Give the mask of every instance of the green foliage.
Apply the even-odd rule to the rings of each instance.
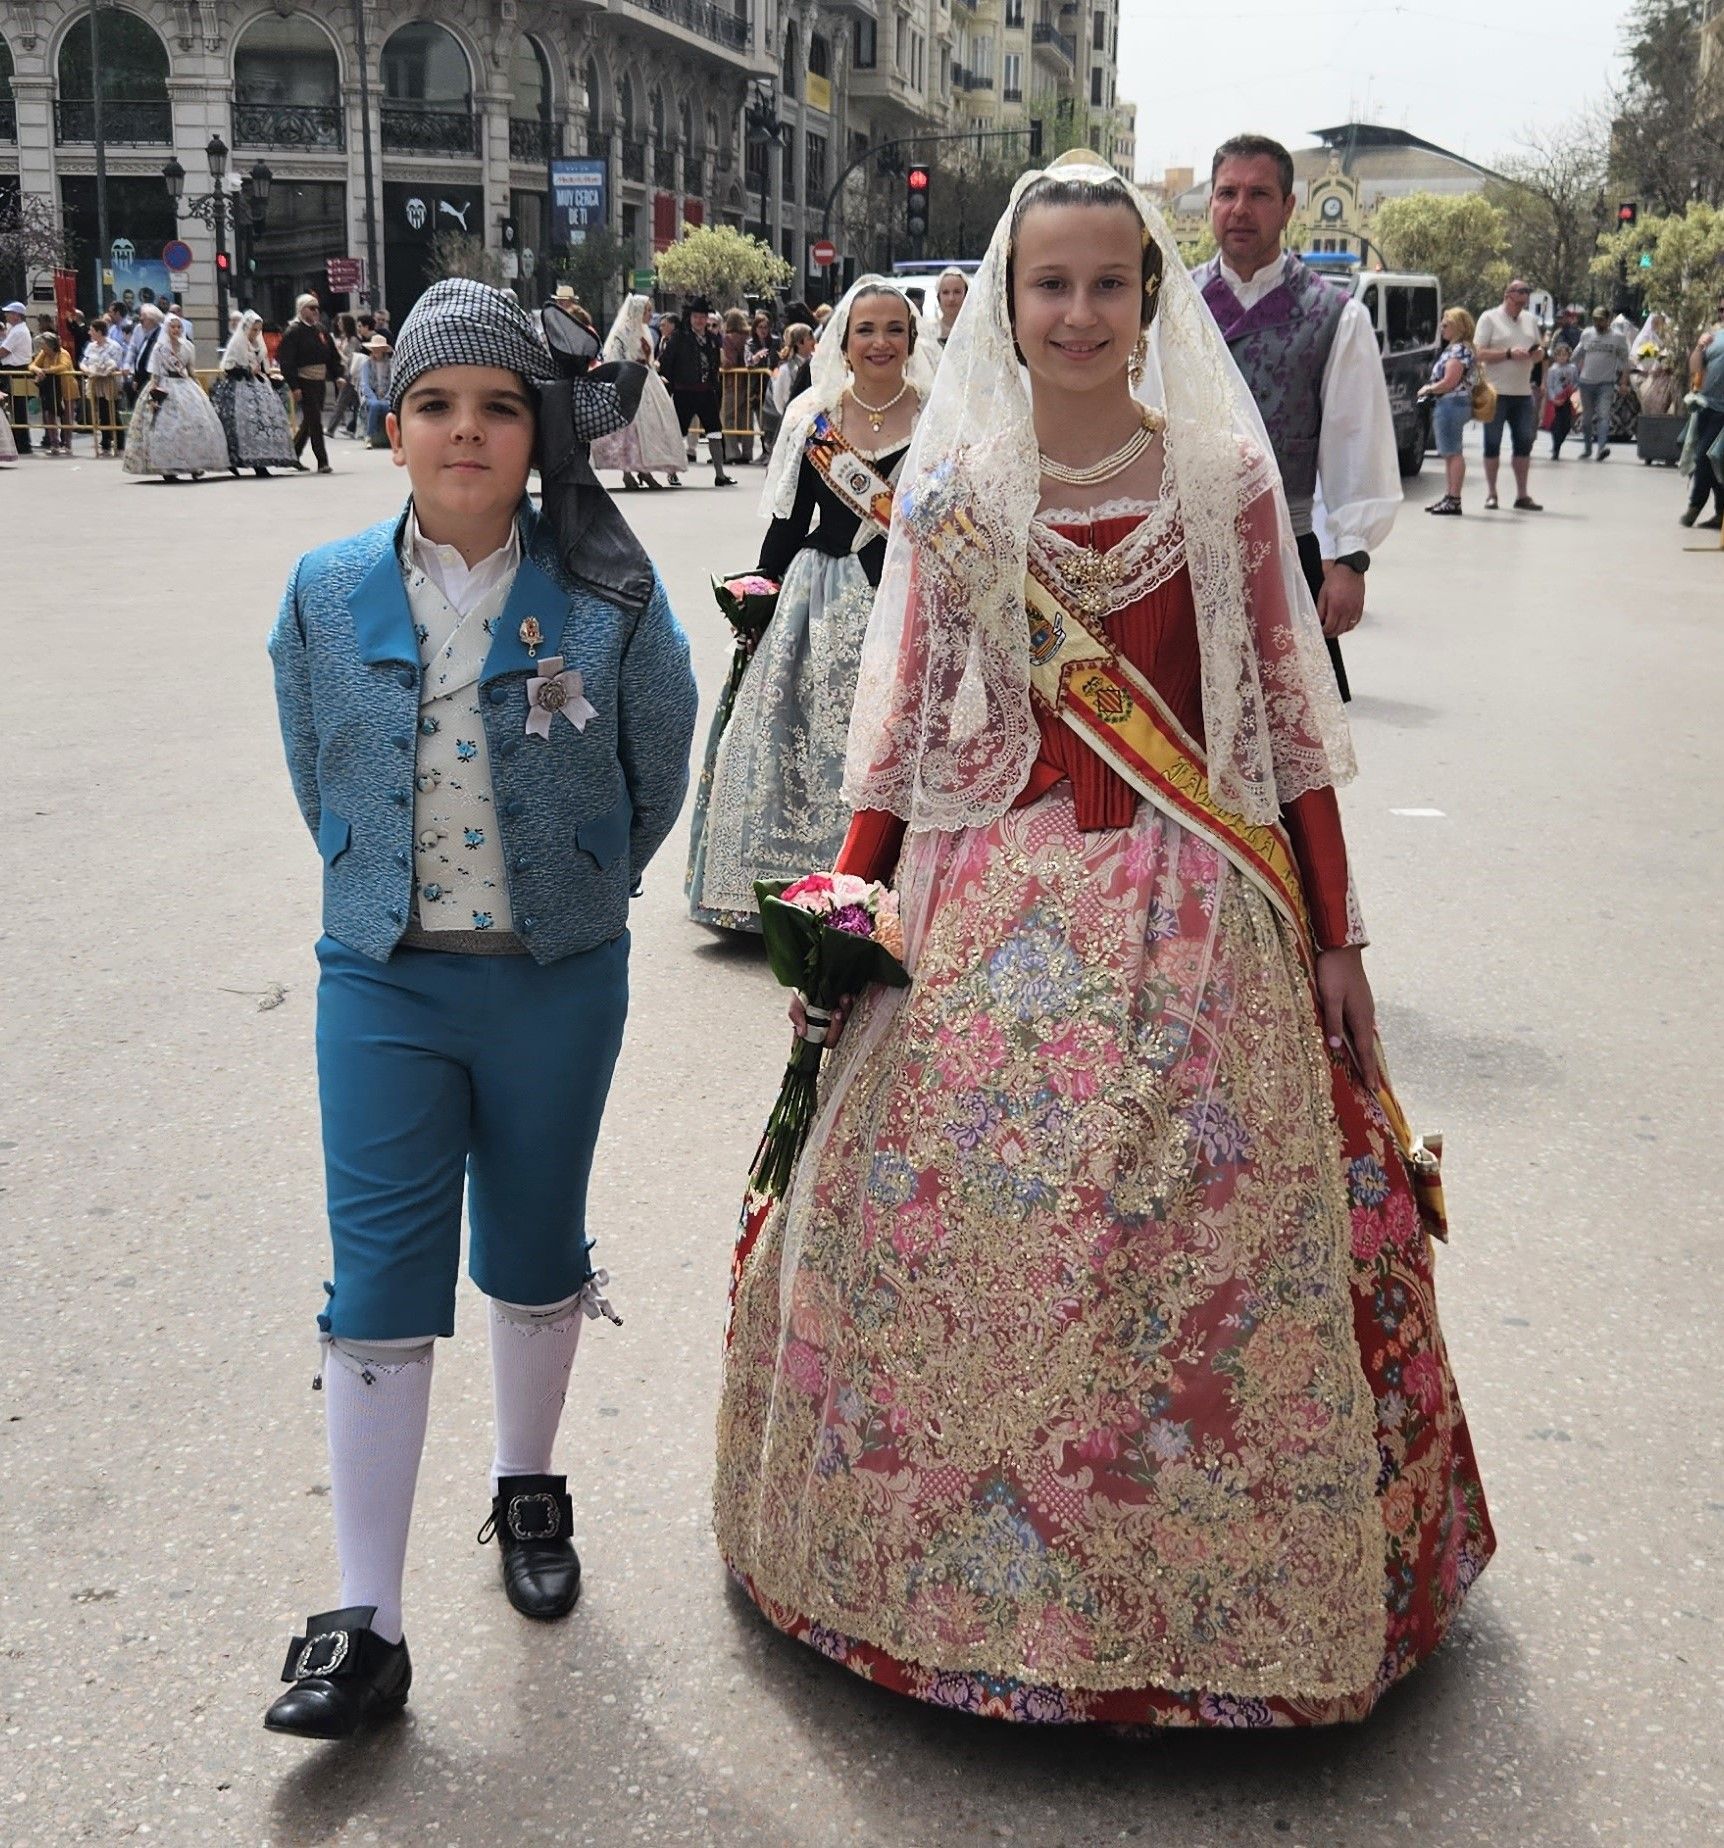
[[[1175,227],[1176,241],[1182,260],[1188,268],[1194,268],[1208,261],[1219,249],[1212,229],[1206,218],[1202,223],[1189,228]]]
[[[662,289],[686,297],[706,297],[718,310],[741,302],[745,296],[768,296],[791,282],[793,268],[761,241],[729,225],[697,226],[685,224],[677,241],[656,258],[656,270]]]
[[[1609,290],[1622,268],[1630,281],[1642,284],[1648,307],[1668,314],[1676,329],[1678,345],[1684,352],[1715,320],[1714,305],[1724,287],[1724,211],[1703,203],[1690,203],[1683,213],[1661,216],[1642,214],[1640,222],[1603,238],[1591,267],[1594,277]],[[1651,268],[1640,268],[1641,255],[1651,254]]]
[[[608,326],[613,291],[618,305],[632,262],[633,248],[607,227],[589,228],[583,240],[560,252],[555,269],[555,282],[569,282],[601,332]]]
[[[941,157],[934,163],[926,251],[929,256],[956,259],[979,259],[984,253],[995,226],[1008,207],[1011,190],[1028,157],[1024,152],[1014,159],[992,152],[981,156],[963,144],[950,144],[937,150]],[[999,144],[983,143],[984,148],[997,148]]]
[[[1457,196],[1417,193],[1382,201],[1373,215],[1370,235],[1392,268],[1433,272],[1440,278],[1443,304],[1468,306],[1474,313],[1499,299],[1507,279],[1508,226],[1505,212],[1478,193]]]
[[[1706,0],[1639,0],[1629,15],[1624,36],[1627,81],[1614,101],[1611,171],[1627,196],[1660,213],[1679,213],[1692,201],[1724,205],[1724,59],[1714,60],[1713,70],[1702,76],[1699,41]]]

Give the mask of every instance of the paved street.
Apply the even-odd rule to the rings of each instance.
[[[1453,1242],[1438,1265],[1444,1320],[1501,1543],[1453,1641],[1364,1728],[1308,1736],[1115,1738],[1008,1729],[913,1707],[777,1637],[728,1589],[708,1532],[708,1486],[729,1244],[741,1181],[786,1051],[782,1000],[754,946],[720,941],[683,917],[681,830],[652,869],[635,917],[633,1016],[593,1186],[592,1219],[627,1327],[588,1329],[564,1426],[586,1593],[566,1626],[534,1628],[510,1611],[476,1531],[488,1510],[489,1374],[480,1304],[464,1285],[460,1331],[440,1350],[406,1598],[417,1678],[407,1719],[360,1749],[307,1747],[259,1729],[289,1634],[336,1593],[313,1326],[326,1257],[311,1051],[318,872],[282,768],[264,639],[295,553],[391,511],[405,487],[386,456],[336,444],[337,477],[137,484],[111,464],[27,461],[0,479],[8,860],[4,969],[5,1310],[0,1345],[0,1842],[338,1843],[1089,1844],[1697,1844],[1720,1839],[1724,1495],[1719,1317],[1719,790],[1724,787],[1724,556],[1675,524],[1685,484],[1619,450],[1606,465],[1534,466],[1543,517],[1483,513],[1476,453],[1461,521],[1422,516],[1440,489],[1434,457],[1371,580],[1368,625],[1349,645],[1362,776],[1344,800],[1390,1060],[1416,1123],[1445,1130]],[[684,493],[622,497],[671,585],[710,705],[727,649],[707,575],[754,561],[759,468],[722,494],[699,468]]]

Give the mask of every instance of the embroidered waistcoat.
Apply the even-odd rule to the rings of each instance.
[[[415,907],[424,930],[512,930],[512,919],[500,831],[496,824],[492,781],[479,686],[497,620],[508,603],[516,573],[510,572],[462,618],[424,569],[404,561],[405,583],[422,665],[414,789]]]
[[[1318,446],[1322,419],[1322,379],[1348,299],[1289,252],[1283,259],[1283,281],[1248,308],[1243,307],[1222,273],[1219,256],[1192,272],[1262,415],[1279,468],[1295,535],[1312,531],[1312,509],[1317,483]]]

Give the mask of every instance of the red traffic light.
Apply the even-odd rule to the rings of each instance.
[[[930,181],[930,172],[926,166],[914,165],[907,170],[906,183],[910,191],[923,191],[928,188]]]
[[[1623,202],[1618,204],[1617,213],[1619,225],[1630,226],[1636,224],[1638,216],[1638,205],[1633,202]]]
[[[226,273],[230,267],[230,260],[226,251],[217,253],[216,260],[216,268],[221,272]]]

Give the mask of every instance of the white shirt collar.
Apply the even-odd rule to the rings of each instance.
[[[1286,274],[1285,252],[1259,269],[1248,279],[1241,278],[1224,259],[1220,259],[1220,273],[1243,307],[1249,308],[1283,282]]]
[[[480,600],[518,568],[521,556],[519,529],[512,521],[509,538],[504,545],[469,568],[457,548],[433,542],[425,537],[417,524],[416,511],[410,507],[405,535],[405,554],[409,562],[425,572],[460,616],[470,613]]]

